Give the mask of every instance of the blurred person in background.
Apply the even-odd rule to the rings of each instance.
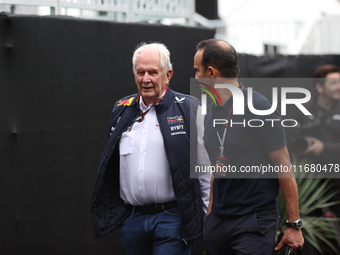
[[[309,102],[304,105],[312,115],[306,116],[302,114],[298,114],[297,118],[298,124],[298,130],[296,135],[297,139],[293,143],[293,148],[296,147],[298,157],[306,157],[309,163],[319,164],[323,166],[330,164],[340,164],[340,67],[335,65],[327,64],[321,66],[316,69],[313,76],[317,95]],[[340,190],[340,171],[339,173],[339,177],[330,181],[333,185],[334,189]],[[331,207],[331,208],[339,218],[340,216],[340,204]],[[332,198],[332,201],[340,200],[340,195],[339,193]],[[297,144],[302,146],[294,146]]]

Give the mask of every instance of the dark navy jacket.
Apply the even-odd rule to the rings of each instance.
[[[190,150],[190,134],[192,138],[192,148],[197,148],[196,114],[199,103],[198,99],[179,93],[175,92],[168,88],[164,99],[154,106],[156,111],[157,116],[164,142],[165,149],[170,168],[174,192],[181,212],[182,226],[182,236],[185,241],[191,241],[197,239],[202,235],[204,214],[202,204],[202,199],[199,179],[190,178],[190,165],[194,167],[197,159],[196,155],[197,149]],[[119,140],[122,134],[131,123],[140,113],[138,101],[139,95],[130,95],[116,102],[112,113],[109,128],[110,135],[100,161],[95,188],[92,199],[91,211],[94,228],[95,236],[100,237],[109,233],[115,229],[127,219],[131,213],[126,207],[119,194]],[[182,126],[180,130],[177,129],[178,125]]]

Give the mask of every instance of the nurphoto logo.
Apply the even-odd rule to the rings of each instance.
[[[238,87],[228,84],[216,84],[213,86],[197,81],[200,86],[199,88],[207,94],[201,94],[201,115],[207,115],[207,96],[208,94],[216,105],[222,105],[221,98],[215,89],[229,89],[233,97],[233,115],[244,115],[245,99],[242,90]],[[304,88],[292,87],[281,87],[281,115],[284,116],[287,114],[287,104],[295,105],[305,116],[309,116],[312,114],[302,105],[311,99],[311,95],[310,91]],[[272,105],[270,109],[260,110],[255,108],[253,102],[253,87],[247,87],[247,104],[250,112],[255,115],[260,116],[270,115],[277,110],[278,102],[278,87],[272,87]],[[260,119],[251,119],[247,121],[248,127],[261,127],[264,125],[264,121]],[[283,119],[280,124],[285,127],[294,127],[298,124],[296,120],[292,119]],[[228,123],[228,119],[213,119],[213,126],[220,125],[224,125]],[[302,98],[288,98],[288,93],[297,93],[302,95]],[[273,127],[275,121],[281,121],[278,119],[265,119],[265,121],[271,122]],[[242,124],[245,128],[246,124],[246,119],[242,122],[233,123],[235,124]],[[230,121],[230,126],[233,126],[232,118]]]

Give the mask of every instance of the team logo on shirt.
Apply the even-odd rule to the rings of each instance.
[[[176,95],[175,98],[175,103],[183,103],[183,102],[185,99],[185,97],[181,98],[178,98]]]
[[[178,115],[180,116],[168,117],[167,116],[167,120],[168,124],[180,124],[184,123],[184,119],[183,119],[182,115]]]
[[[131,97],[131,98],[123,100],[122,101],[121,99],[117,105],[118,106],[130,106],[134,98],[135,97]]]
[[[184,129],[184,125],[175,125],[177,126],[172,126],[170,127],[171,131],[180,130]]]
[[[184,127],[183,122],[184,124],[184,120],[182,116],[183,115],[176,115],[178,116],[168,117],[167,118],[168,125],[169,124],[173,126],[170,126],[171,136],[178,135],[182,135],[187,133],[184,131]]]

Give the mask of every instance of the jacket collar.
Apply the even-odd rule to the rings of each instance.
[[[160,114],[167,110],[170,106],[173,101],[174,95],[173,97],[173,92],[168,85],[167,91],[163,99],[158,103],[155,106],[156,111]]]

